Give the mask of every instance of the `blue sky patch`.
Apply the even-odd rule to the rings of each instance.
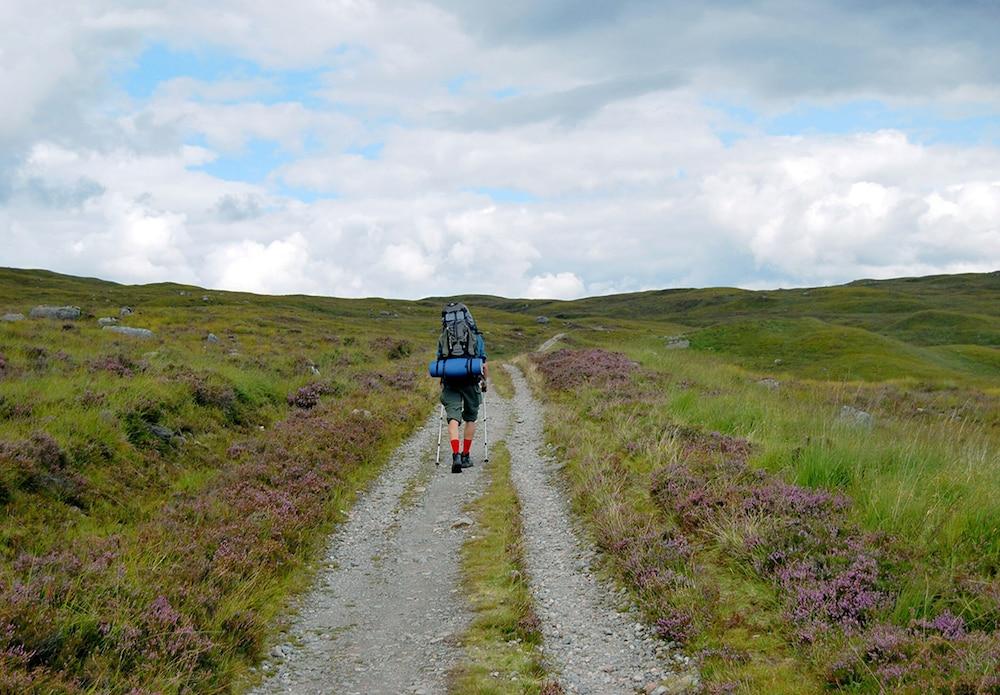
[[[352,154],[359,155],[364,158],[370,160],[379,160],[384,149],[385,142],[375,142],[347,149],[347,154]]]
[[[118,74],[117,82],[132,98],[143,99],[151,97],[159,85],[172,79],[189,78],[208,84],[228,80],[259,80],[268,82],[271,86],[237,101],[246,101],[265,104],[297,102],[311,108],[323,106],[322,101],[316,95],[323,85],[323,77],[329,71],[325,68],[297,70],[266,70],[256,63],[215,47],[206,47],[195,50],[178,50],[162,43],[155,43],[148,46],[131,66]]]
[[[780,114],[768,116],[741,105],[710,99],[704,103],[737,121],[759,129],[766,134],[776,136],[825,135],[842,135],[886,129],[898,130],[907,134],[910,139],[921,144],[953,144],[957,145],[1000,144],[1000,113],[949,116],[929,107],[891,107],[878,100],[856,100],[833,105],[803,104]],[[742,137],[740,133],[724,128],[716,129],[716,135],[728,146]]]
[[[470,83],[478,79],[477,75],[470,73],[466,73],[457,75],[449,79],[444,83],[449,93],[455,95],[462,93]]]
[[[226,79],[245,79],[261,77],[263,73],[257,64],[216,49],[207,48],[194,51],[177,51],[164,44],[157,43],[149,46],[137,59],[133,67],[122,74],[119,81],[128,94],[136,98],[149,98],[160,83],[177,78],[186,77],[208,82]]]
[[[279,144],[270,140],[255,139],[250,141],[240,153],[232,155],[222,155],[210,162],[193,168],[220,179],[258,184],[263,183],[274,169],[295,159],[292,153],[283,150]]]
[[[510,98],[521,95],[521,90],[513,86],[509,86],[493,91],[492,95],[496,100],[501,100]]]

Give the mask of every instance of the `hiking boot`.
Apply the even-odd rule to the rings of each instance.
[[[451,471],[453,473],[461,473],[462,471],[461,455],[458,453],[453,453]]]
[[[461,453],[461,468],[468,468],[473,466],[471,459],[470,453]]]

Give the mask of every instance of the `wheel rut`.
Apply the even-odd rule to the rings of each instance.
[[[543,429],[541,406],[532,394],[520,370],[509,368],[515,388],[513,407],[515,418],[507,443],[512,462],[511,475],[522,507],[526,567],[535,603],[535,610],[541,622],[546,659],[566,692],[585,694],[633,693],[659,681],[672,670],[660,657],[666,651],[634,614],[617,609],[621,599],[610,586],[598,580],[592,569],[595,551],[575,525],[564,493],[558,481],[556,462],[542,455]]]

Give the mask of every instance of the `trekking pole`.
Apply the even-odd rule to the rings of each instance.
[[[440,456],[442,436],[442,430],[444,418],[444,407],[445,406],[441,405],[441,417],[439,417],[439,429],[437,443],[436,466],[439,465],[440,460]]]
[[[486,394],[484,391],[483,396],[483,413],[484,435],[484,462],[488,462],[489,458],[488,449],[488,426],[487,407],[486,405],[487,401]]]

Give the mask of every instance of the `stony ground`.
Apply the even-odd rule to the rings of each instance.
[[[448,673],[462,658],[458,641],[472,617],[460,591],[459,550],[466,534],[474,531],[473,521],[462,512],[465,504],[480,494],[483,485],[481,432],[473,454],[477,465],[461,474],[451,474],[443,451],[441,467],[434,466],[438,421],[436,413],[396,452],[384,475],[358,502],[345,523],[332,538],[314,588],[303,599],[289,631],[263,667],[267,677],[254,694],[291,693],[425,693],[446,693]],[[590,570],[593,552],[573,527],[565,499],[553,476],[552,464],[542,457],[542,413],[519,370],[511,369],[517,394],[509,401],[489,393],[488,415],[491,438],[506,439],[512,458],[512,475],[522,504],[526,534],[526,564],[542,628],[547,665],[568,693],[683,692],[694,683],[688,674],[670,675],[682,665],[670,660],[631,612],[616,609],[622,597],[600,582]]]

